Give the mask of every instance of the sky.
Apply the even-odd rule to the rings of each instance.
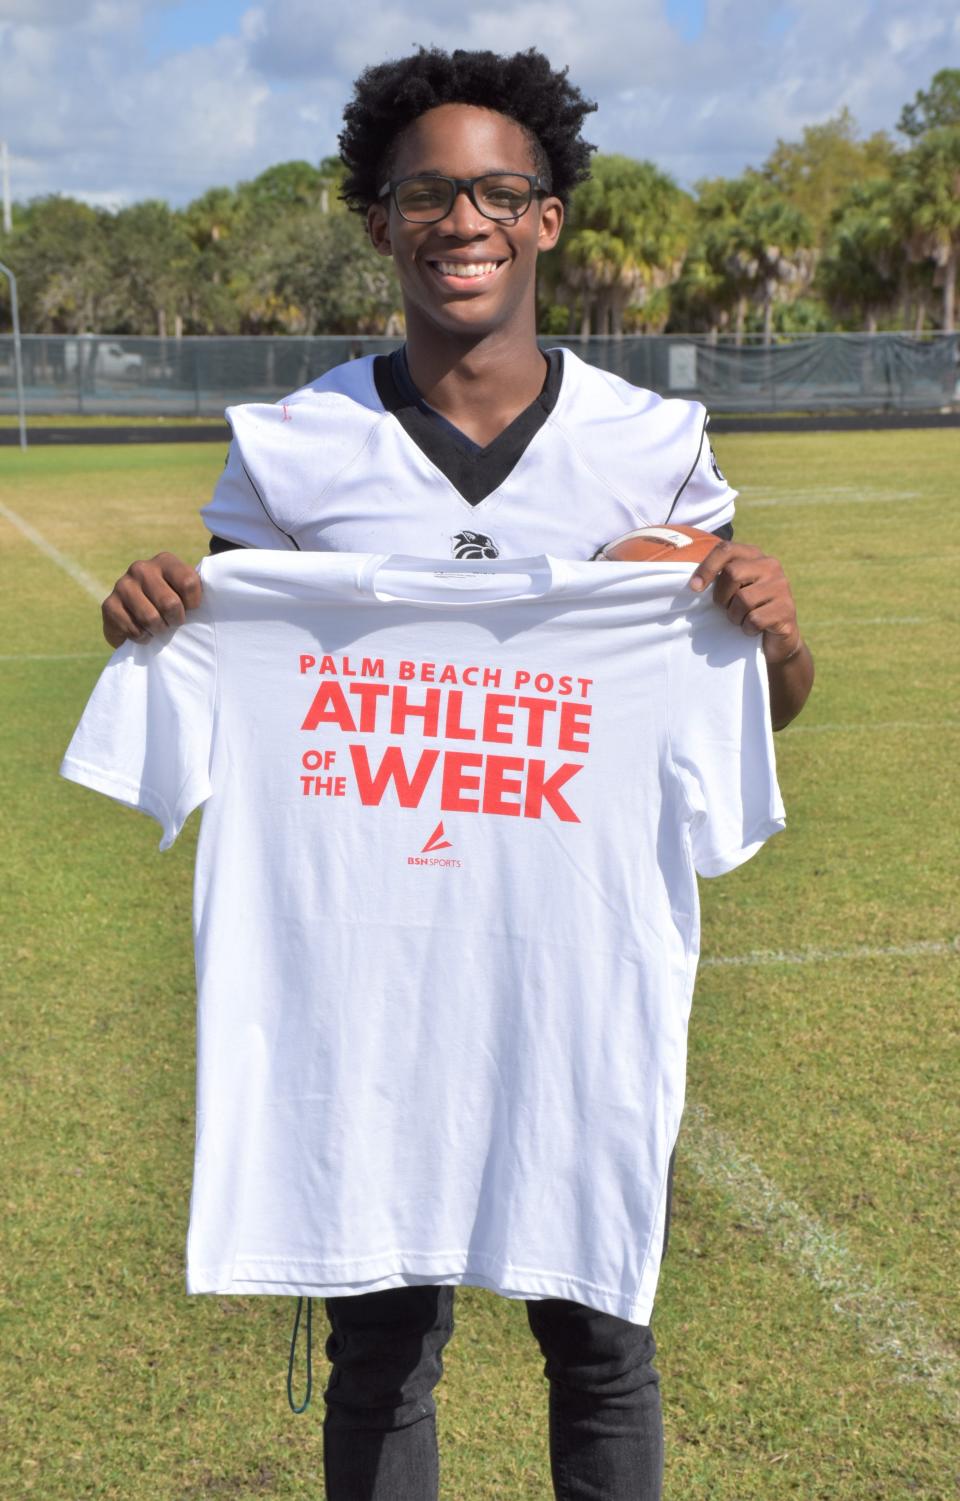
[[[702,176],[732,175],[762,163],[778,139],[799,140],[804,128],[850,108],[862,134],[895,127],[900,111],[942,66],[960,66],[960,6],[950,0],[654,0],[491,0],[477,7],[451,5],[448,0],[258,0],[0,0],[0,138],[8,144],[13,199],[63,192],[111,208],[148,197],[182,205],[212,186],[249,179],[275,162],[333,155],[343,106],[362,67],[427,45],[479,47],[508,52],[537,46],[600,106],[587,120],[583,134],[601,150],[650,159],[688,189]]]

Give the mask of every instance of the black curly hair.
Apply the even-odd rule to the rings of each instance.
[[[589,176],[589,155],[595,148],[579,137],[583,118],[597,107],[566,79],[567,70],[553,71],[547,58],[534,48],[505,57],[490,51],[444,50],[420,47],[416,54],[365,68],[355,83],[353,97],[344,110],[344,129],[338,137],[341,156],[347,170],[340,197],[353,209],[363,214],[377,200],[379,187],[389,176],[403,130],[434,107],[450,103],[470,104],[494,110],[514,120],[529,136],[537,172],[565,204],[574,186]]]

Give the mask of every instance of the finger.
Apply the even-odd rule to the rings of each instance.
[[[740,626],[748,613],[748,608],[742,599],[738,594],[734,594],[725,607],[728,619],[735,625]]]
[[[715,579],[718,574],[733,567],[746,565],[749,573],[749,565],[756,560],[766,557],[760,549],[752,545],[720,541],[702,561],[691,577],[690,586],[699,592]]]
[[[153,559],[148,562],[139,562],[131,565],[125,577],[133,581],[134,586],[162,620],[164,627],[182,624],[185,618],[185,602],[178,588],[178,584],[192,594],[193,590],[188,588],[189,580],[185,575],[195,572],[171,556],[171,562],[177,566],[172,571],[176,582],[172,587],[164,570],[164,565]],[[144,622],[155,630],[156,626],[151,618]],[[130,600],[125,597],[124,602],[130,609]]]
[[[714,590],[714,602],[725,608],[736,599],[741,601],[745,609],[754,609],[775,601],[780,596],[785,596],[776,579],[762,579],[739,585],[724,572],[717,580]]]
[[[176,594],[186,608],[194,608],[199,605],[202,595],[202,583],[198,572],[191,566],[171,554],[161,554],[153,561],[158,562],[163,580]]]
[[[692,575],[689,582],[691,589],[700,592],[713,582],[731,556],[732,544],[721,540],[700,563]]]
[[[181,596],[169,588],[154,588],[152,595],[152,602],[160,615],[164,624],[168,628],[182,624],[185,619],[185,606]]]
[[[115,649],[122,645],[126,640],[142,641],[151,639],[149,633],[144,633],[127,612],[114,593],[101,606],[103,633],[108,644]]]
[[[145,639],[166,629],[166,622],[154,602],[134,578],[126,575],[119,580],[111,597],[127,615],[133,624],[135,632],[134,639]]]
[[[795,610],[785,611],[780,603],[775,601],[744,613],[744,620],[749,620],[760,632],[789,636],[797,633],[798,625]]]

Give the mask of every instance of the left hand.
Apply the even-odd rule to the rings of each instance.
[[[796,655],[803,645],[797,619],[796,607],[790,587],[778,560],[763,553],[760,548],[745,543],[720,541],[699,565],[691,577],[690,587],[700,592],[714,581],[714,602],[726,610],[729,619],[750,635],[763,634],[763,651],[768,664],[779,664]]]

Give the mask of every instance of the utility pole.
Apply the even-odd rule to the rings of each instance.
[[[20,439],[20,448],[25,451],[27,446],[20,332],[16,281],[15,274],[0,261],[0,273],[6,276],[9,280],[13,331],[14,361],[16,381]]]
[[[2,176],[3,218],[3,231],[5,235],[10,235],[12,227],[9,162],[9,155],[6,141],[1,141],[0,146],[0,174]]]

